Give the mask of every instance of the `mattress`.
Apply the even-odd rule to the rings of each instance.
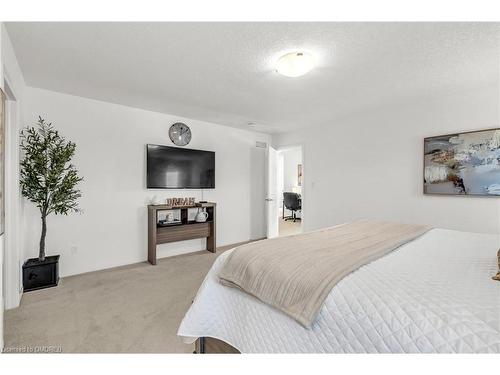
[[[243,353],[443,353],[500,352],[500,282],[491,280],[497,269],[496,254],[499,244],[497,236],[440,229],[433,229],[417,239],[348,275],[332,289],[311,329],[305,328],[288,316],[239,290],[220,285],[217,274],[229,251],[222,254],[216,261],[202,284],[192,305],[186,314],[177,332],[187,344],[199,337],[212,337],[225,341]]]

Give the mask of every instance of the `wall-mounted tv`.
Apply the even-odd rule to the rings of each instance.
[[[148,144],[147,147],[147,188],[152,189],[208,189],[215,188],[215,152]]]

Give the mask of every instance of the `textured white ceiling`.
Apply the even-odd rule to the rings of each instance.
[[[238,127],[247,127],[249,122],[257,124],[256,129],[272,133],[334,122],[336,118],[367,109],[401,97],[423,95],[433,91],[499,84],[499,24],[485,23],[51,23],[29,23],[6,23],[18,59],[28,85],[81,96]],[[286,52],[298,49],[310,51],[319,58],[319,66],[304,77],[289,78],[278,75],[273,69],[273,60]]]

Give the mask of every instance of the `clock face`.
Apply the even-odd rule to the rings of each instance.
[[[175,145],[180,146],[184,146],[188,144],[191,140],[191,136],[192,136],[190,128],[185,124],[180,122],[172,125],[169,130],[169,136],[171,140]]]

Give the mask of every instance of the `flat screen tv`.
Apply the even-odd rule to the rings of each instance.
[[[147,147],[147,188],[154,189],[208,189],[215,188],[215,152],[148,144]]]

